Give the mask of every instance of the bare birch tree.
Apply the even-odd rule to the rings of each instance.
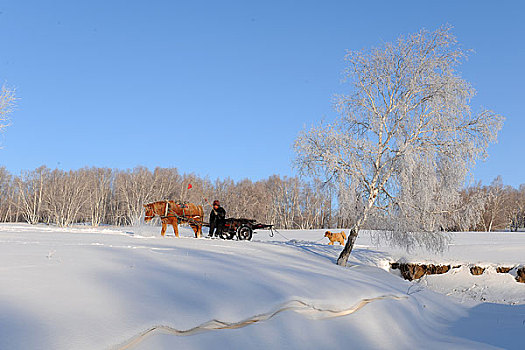
[[[511,231],[517,231],[521,228],[525,227],[525,185],[523,184],[519,186],[519,189],[515,190],[512,199],[513,199],[512,208],[510,212],[510,227]]]
[[[19,177],[14,180],[18,191],[18,195],[17,204],[22,216],[27,223],[33,224],[37,224],[43,215],[42,210],[44,199],[44,190],[46,182],[50,172],[48,168],[44,166],[42,166],[32,171],[24,171]]]
[[[152,179],[153,189],[152,198],[156,198],[156,200],[173,199],[173,200],[178,199],[179,195],[180,187],[179,185],[182,181],[181,177],[178,172],[176,168],[162,168],[158,167],[154,170]]]
[[[13,209],[14,200],[13,199],[13,178],[5,168],[6,167],[0,167],[0,221],[4,222],[8,222],[10,217],[14,216]]]
[[[78,171],[73,171],[65,172],[61,170],[55,169],[49,175],[44,194],[44,198],[46,206],[46,213],[48,218],[47,222],[53,222],[57,225],[62,227],[69,226],[76,222],[79,216],[80,211],[84,206],[88,199],[87,194],[88,182],[85,181],[85,177],[81,175]]]
[[[505,205],[509,195],[508,190],[504,186],[501,176],[497,176],[492,182],[490,186],[484,188],[485,200],[485,209],[482,216],[482,222],[484,231],[491,232],[496,227],[500,228],[505,227],[508,222],[506,210],[508,210],[508,205]]]
[[[336,108],[341,116],[333,123],[320,125],[301,133],[295,142],[296,164],[303,173],[327,176],[330,181],[352,184],[345,189],[356,192],[349,197],[361,199],[347,206],[363,206],[355,211],[359,214],[351,228],[349,238],[337,262],[345,266],[360,230],[374,212],[385,211],[392,220],[391,234],[396,243],[418,243],[430,247],[441,242],[432,240],[437,236],[425,234],[438,231],[443,220],[450,210],[449,203],[457,202],[466,175],[477,159],[485,157],[488,145],[496,140],[503,123],[502,117],[486,109],[476,114],[471,112],[470,101],[475,92],[472,86],[460,77],[456,69],[466,56],[466,52],[459,46],[449,27],[444,26],[432,32],[424,30],[374,49],[348,53],[345,58],[347,65],[345,73],[347,80],[353,88],[349,95],[336,96]],[[415,232],[422,232],[417,235],[408,235]]]
[[[297,209],[299,202],[300,190],[298,178],[289,178],[285,176],[282,179],[278,176],[272,176],[269,189],[272,201],[272,214],[273,222],[279,227],[286,229],[290,229],[294,228],[294,223],[296,219]]]
[[[251,180],[245,179],[244,180],[237,182],[231,192],[232,192],[229,197],[229,202],[231,203],[229,209],[230,216],[236,217],[251,218],[255,217],[257,209],[259,208],[260,202],[260,198],[254,190],[255,184]]]
[[[154,200],[159,200],[155,192],[155,183],[153,174],[146,167],[137,167],[130,171],[116,173],[114,187],[115,195],[118,202],[117,215],[120,218],[117,220],[118,224],[134,224],[138,223],[142,215],[143,209],[143,204],[150,202]]]
[[[10,89],[3,85],[0,90],[0,134],[10,123],[10,117],[15,105],[16,99],[14,90]],[[11,195],[15,192],[11,190],[9,184],[4,183],[8,176],[10,183],[11,181],[11,176],[2,167],[1,172],[2,187],[1,185],[2,197],[1,210],[3,211],[2,218],[5,222],[11,214],[12,216],[11,210],[13,203],[13,199]]]
[[[92,226],[99,226],[106,218],[107,211],[109,208],[109,202],[111,198],[112,172],[111,169],[105,168],[95,168],[87,169],[87,168],[79,171],[82,178],[84,179],[86,187],[86,195],[85,208],[86,215]]]

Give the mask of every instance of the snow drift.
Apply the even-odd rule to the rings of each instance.
[[[345,268],[334,264],[341,247],[324,245],[317,231],[299,231],[281,232],[289,239],[268,238],[262,230],[255,238],[263,241],[242,242],[189,238],[191,231],[182,229],[183,238],[162,238],[146,233],[158,231],[155,227],[140,228],[141,235],[134,234],[132,229],[62,229],[46,226],[0,225],[0,349],[37,348],[70,349],[128,349],[280,348],[303,349],[334,348],[469,348],[518,347],[516,337],[505,337],[517,331],[523,331],[524,305],[463,304],[412,282],[406,281],[378,266],[393,258],[393,253],[370,248],[364,240],[355,251],[350,266]],[[192,329],[201,330],[189,336],[174,335]]]

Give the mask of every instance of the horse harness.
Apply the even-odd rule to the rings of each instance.
[[[188,207],[188,203],[182,202],[177,202],[176,205],[180,207],[182,210],[182,216],[177,214],[171,210],[170,209],[170,202],[171,201],[167,200],[165,202],[165,206],[164,215],[159,215],[160,219],[164,219],[172,217],[176,217],[177,219],[177,223],[179,224],[184,221],[198,225],[201,225],[202,223],[190,217],[186,217],[185,211]],[[154,214],[150,216],[145,216],[151,218],[155,217],[155,212]]]
[[[193,222],[193,224],[195,220],[192,218],[186,217],[185,213],[185,209],[189,207],[188,206],[187,203],[180,202],[175,204],[178,206],[182,209],[182,216],[179,215],[174,212],[170,212],[169,208],[170,204],[170,201],[166,200],[165,211],[164,216],[160,216],[161,218],[162,219],[172,217],[176,217],[177,219],[177,223],[179,224],[183,221]],[[172,215],[167,215],[169,214],[174,214]]]

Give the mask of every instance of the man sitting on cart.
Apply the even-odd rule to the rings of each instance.
[[[208,237],[214,237],[212,236],[220,237],[224,225],[224,221],[226,214],[226,212],[224,208],[220,206],[219,200],[214,200],[212,209],[210,213],[210,217],[209,221],[210,227]]]

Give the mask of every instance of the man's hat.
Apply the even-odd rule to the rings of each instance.
[[[214,200],[213,202],[213,206],[218,205],[216,206],[220,206],[220,204],[219,200]]]

